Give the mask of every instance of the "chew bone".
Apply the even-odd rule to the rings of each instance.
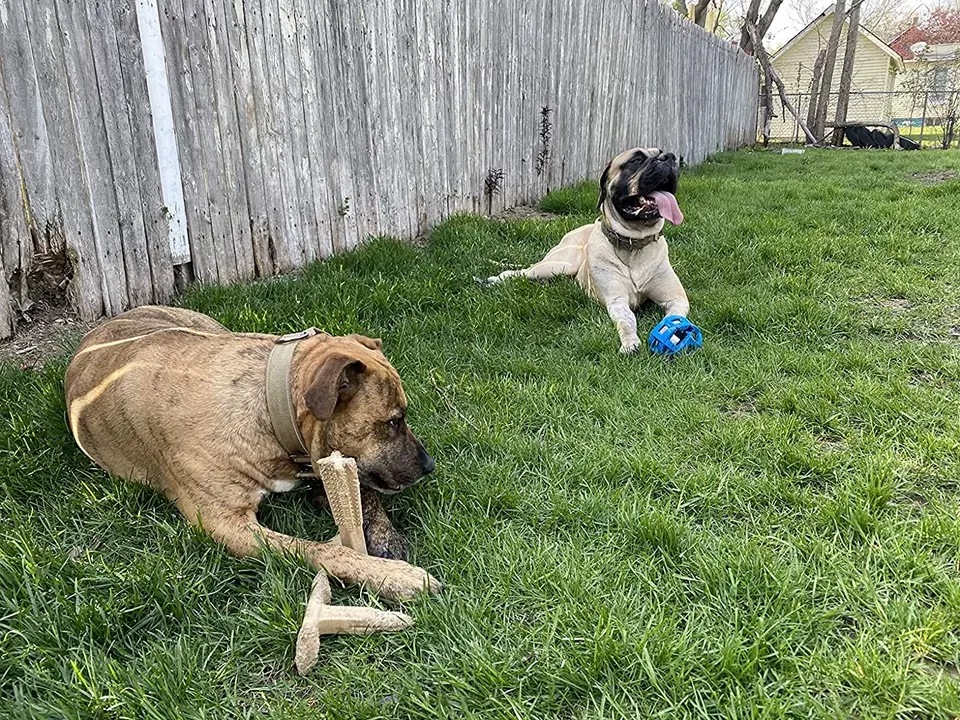
[[[413,625],[413,618],[403,613],[383,611],[362,607],[330,605],[331,591],[325,572],[321,570],[313,580],[311,592],[297,641],[295,663],[298,673],[303,676],[315,665],[319,651],[319,639],[321,635],[342,634],[365,634],[400,631]],[[358,474],[355,458],[345,458],[336,450],[332,455],[313,462],[314,471],[322,481],[334,520],[340,533],[330,542],[348,547],[363,555],[367,554],[364,533]]]
[[[295,658],[296,671],[301,675],[305,675],[316,663],[319,650],[319,639],[320,635],[343,634],[351,634],[360,635],[381,632],[395,632],[413,626],[413,618],[402,613],[382,611],[370,608],[346,606],[330,606],[331,595],[330,584],[325,574],[322,570],[314,579],[302,626],[298,635]]]
[[[339,531],[340,543],[362,554],[367,553],[363,529],[363,521],[359,482],[356,459],[343,457],[340,452],[334,451],[330,456],[314,461],[314,471],[322,481],[332,514]]]

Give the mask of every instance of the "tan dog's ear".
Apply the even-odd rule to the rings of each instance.
[[[603,171],[599,183],[600,189],[597,207],[597,211],[601,209],[606,197],[606,186],[608,179],[610,168],[612,163],[609,163]]]
[[[369,349],[375,351],[382,351],[382,340],[378,338],[372,338],[357,334],[352,334],[347,337],[363,345]]]
[[[313,415],[319,420],[329,420],[339,402],[347,402],[357,393],[363,374],[367,368],[363,362],[347,355],[335,354],[324,360],[304,396],[305,403]]]

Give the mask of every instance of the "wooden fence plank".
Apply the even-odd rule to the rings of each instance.
[[[318,255],[319,216],[315,206],[311,177],[312,172],[305,114],[303,73],[308,71],[301,63],[292,0],[277,0],[276,37],[279,41],[282,73],[280,90],[286,107],[284,132],[285,145],[299,204],[302,228],[293,245],[300,256],[299,265],[314,261]]]
[[[109,156],[103,116],[92,52],[88,21],[86,17],[84,0],[56,0],[57,19],[61,35],[69,95],[59,98],[57,102],[69,101],[72,112],[80,159],[89,197],[90,216],[92,221],[94,245],[100,259],[105,311],[109,314],[115,314],[129,308],[129,302],[116,191]]]
[[[0,0],[0,45],[3,49],[0,65],[6,65],[5,85],[14,141],[24,177],[24,186],[28,188],[27,203],[27,222],[32,234],[36,252],[43,253],[62,250],[64,242],[55,185],[55,177],[46,122],[42,106],[24,4],[34,0]]]
[[[330,192],[328,179],[329,173],[325,125],[329,122],[329,114],[321,103],[317,77],[327,69],[318,64],[318,48],[317,25],[312,6],[304,0],[294,0],[292,7],[293,36],[297,53],[302,100],[303,130],[306,174],[302,181],[305,185],[301,191],[308,195],[312,218],[313,236],[307,238],[308,254],[312,259],[329,257],[333,251]]]
[[[206,20],[208,59],[210,66],[215,115],[220,147],[218,169],[222,167],[222,189],[226,211],[225,231],[227,236],[224,246],[229,250],[232,245],[236,279],[248,280],[256,276],[251,229],[251,216],[245,184],[245,166],[236,97],[237,89],[234,77],[234,61],[231,52],[227,18],[221,0],[204,0],[203,9]]]
[[[231,235],[233,230],[231,219],[233,211],[226,173],[226,160],[220,127],[213,54],[211,49],[207,29],[208,22],[202,0],[185,0],[183,20],[193,98],[196,109],[196,127],[202,173],[201,178],[205,186],[209,213],[210,231],[220,283],[231,282],[239,278],[236,252]]]
[[[275,271],[271,245],[272,226],[268,207],[263,168],[263,150],[258,117],[252,63],[248,42],[246,13],[243,0],[219,0],[223,7],[225,42],[232,61],[233,76],[239,133],[238,140],[243,166],[243,181],[246,191],[255,276],[266,277],[273,275]]]
[[[261,0],[257,31],[262,46],[261,59],[263,63],[265,100],[258,106],[266,110],[267,133],[272,135],[276,161],[274,169],[280,182],[271,189],[280,192],[276,202],[284,209],[286,221],[285,231],[274,238],[279,267],[288,270],[301,266],[305,259],[303,242],[304,234],[309,232],[309,216],[304,216],[295,164],[298,149],[293,147],[287,83],[284,67],[284,54],[277,0]],[[256,4],[256,0],[251,0],[250,5]]]
[[[185,27],[183,0],[159,0],[160,21],[167,65],[167,73],[179,154],[192,269],[193,276],[201,283],[212,284],[220,280],[217,252],[211,226],[210,206],[204,172],[202,144],[213,140],[205,137],[200,129],[192,73],[192,65]]]
[[[16,322],[17,312],[27,298],[26,270],[29,266],[31,253],[31,239],[26,219],[25,202],[21,189],[23,185],[21,169],[12,129],[10,109],[7,105],[5,87],[6,71],[0,66],[0,338],[9,337],[13,332]]]
[[[64,47],[55,7],[52,2],[36,3],[28,2],[24,4],[40,94],[42,110],[47,127],[64,237],[68,251],[75,265],[70,292],[79,313],[84,319],[94,319],[102,313],[119,311],[119,307],[106,302],[106,276],[115,272],[113,268],[101,267],[102,256],[95,238],[90,192],[77,134],[77,122],[69,101],[71,92],[67,74]]]
[[[101,108],[113,190],[116,196],[118,231],[126,281],[129,306],[134,307],[153,302],[153,284],[143,216],[143,205],[137,173],[137,164],[152,163],[154,157],[142,158],[135,154],[133,132],[127,110],[127,102],[139,100],[141,106],[149,101],[147,97],[128,98],[124,87],[114,13],[114,0],[97,0],[87,4],[85,21],[89,24],[98,102]]]
[[[169,301],[174,291],[174,279],[170,240],[170,214],[164,203],[156,146],[153,133],[153,121],[136,10],[131,3],[121,0],[111,0],[116,35],[125,109],[130,129],[135,177],[139,193],[140,214],[145,236],[152,290],[152,302],[163,304]]]

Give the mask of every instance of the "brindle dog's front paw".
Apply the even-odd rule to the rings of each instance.
[[[443,584],[424,570],[420,568],[401,561],[383,560],[377,560],[378,566],[374,576],[370,578],[369,588],[382,597],[397,601],[410,600],[423,592],[428,592],[433,595],[439,594],[443,588]]]
[[[364,530],[365,538],[368,554],[385,559],[396,560],[408,560],[408,545],[405,537],[391,527],[383,527],[368,525]]]

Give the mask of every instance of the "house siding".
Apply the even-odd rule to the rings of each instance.
[[[890,120],[892,110],[890,97],[879,94],[873,95],[859,93],[884,93],[894,89],[897,66],[895,61],[862,32],[858,38],[850,101],[847,116],[848,120]],[[813,67],[820,50],[828,44],[833,18],[832,13],[820,19],[794,44],[774,57],[773,64],[789,94],[803,94],[798,98],[791,98],[804,119],[808,109]],[[786,118],[775,118],[771,126],[771,136],[775,138],[794,138],[798,134],[795,122],[788,112]],[[834,93],[838,90],[845,52],[846,38],[849,23],[845,21],[834,72]],[[828,121],[835,118],[836,96],[831,98]],[[775,99],[776,113],[781,115],[779,102]]]
[[[960,64],[960,60],[954,59],[958,56],[955,49],[951,54],[948,49],[960,47],[955,45],[935,46],[927,60],[910,60],[904,62],[905,70],[897,75],[895,88],[898,92],[893,101],[892,116],[900,121],[914,120],[914,124],[918,124],[924,112],[924,98],[922,94],[913,92],[909,86],[911,79],[915,73],[929,71],[936,67],[944,66],[955,67]],[[936,95],[930,94],[933,101],[933,107],[927,107],[927,115],[936,115],[938,111]]]

